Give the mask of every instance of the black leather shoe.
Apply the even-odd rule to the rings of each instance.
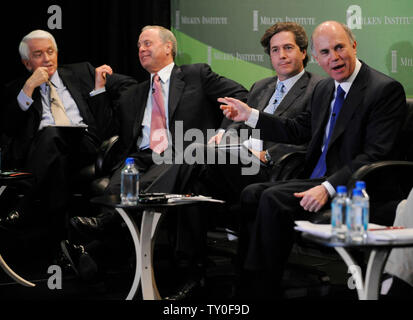
[[[202,291],[205,286],[205,280],[204,278],[200,278],[198,279],[194,279],[190,280],[183,285],[177,292],[172,295],[165,297],[165,300],[176,300],[181,301],[185,300],[187,301],[193,299],[200,298],[202,294]]]
[[[0,218],[0,227],[4,228],[15,227],[21,224],[22,220],[21,216],[19,212],[15,210],[13,210],[4,218]]]
[[[68,240],[64,240],[62,241],[61,242],[61,248],[64,255],[67,259],[68,260],[71,267],[76,274],[79,275],[78,267],[80,256],[85,253],[84,247],[80,245],[75,245],[71,244]]]
[[[67,240],[61,241],[61,248],[64,255],[68,261],[67,265],[71,267],[73,271],[85,281],[90,282],[96,282],[102,275],[96,263],[90,255],[85,250],[82,245],[76,245],[72,244]]]
[[[77,231],[82,234],[91,235],[102,233],[104,229],[103,225],[98,217],[84,217],[76,216],[70,219],[71,226],[72,225],[76,230]]]
[[[114,229],[117,225],[121,224],[117,222],[120,221],[116,213],[103,213],[95,217],[86,217],[76,216],[70,219],[70,223],[75,229],[75,230],[84,235],[90,236],[99,235]]]

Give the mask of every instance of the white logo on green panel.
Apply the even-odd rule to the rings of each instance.
[[[211,46],[207,46],[207,61],[208,65],[212,66],[212,48]]]
[[[356,5],[352,5],[348,7],[347,12],[347,26],[351,29],[362,29],[362,10],[360,6]]]
[[[258,31],[258,10],[253,10],[253,31]]]
[[[396,50],[392,50],[391,53],[391,67],[392,65],[391,70],[392,73],[397,73],[397,52]]]
[[[176,10],[175,17],[175,29],[178,30],[180,29],[180,10]]]

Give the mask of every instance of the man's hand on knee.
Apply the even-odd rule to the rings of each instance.
[[[301,198],[300,204],[304,210],[311,212],[317,212],[327,203],[329,196],[327,189],[323,185],[319,185],[303,192],[298,193],[294,193],[294,197]]]

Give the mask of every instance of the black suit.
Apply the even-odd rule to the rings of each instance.
[[[176,186],[169,190],[162,190],[175,193],[191,193],[209,195],[219,199],[223,199],[229,203],[238,202],[240,194],[243,188],[250,184],[269,180],[271,166],[261,165],[255,157],[256,166],[259,171],[251,175],[242,175],[242,168],[252,166],[249,164],[243,165],[239,158],[243,154],[236,152],[234,156],[228,155],[226,164],[201,164],[197,166],[188,164],[178,165],[167,172],[151,186],[151,191],[162,191],[161,187],[166,185],[168,181],[177,181]],[[207,207],[192,207],[184,210],[178,217],[177,250],[188,256],[193,256],[197,259],[201,259],[206,242],[206,233],[208,225],[215,217],[231,220],[237,220],[238,216],[232,219],[218,211],[216,215],[211,214],[211,209]],[[305,72],[288,92],[275,111],[276,115],[293,118],[305,109],[315,86],[322,79],[320,76]],[[256,82],[252,87],[247,99],[247,104],[261,111],[268,105],[276,87],[278,77],[270,77]],[[274,160],[288,152],[299,150],[304,150],[305,146],[301,146],[272,143],[270,150]],[[205,147],[205,145],[197,145],[197,151],[201,153],[205,151],[216,153],[222,152],[225,158],[226,150],[217,150],[213,147]],[[248,127],[242,123],[238,122],[228,125],[227,130],[234,130],[247,129]],[[230,160],[236,160],[235,164],[230,164]],[[237,221],[230,221],[230,226]],[[179,173],[178,179],[174,176]],[[219,156],[215,154],[215,160]],[[270,143],[265,142],[268,146]]]
[[[35,89],[32,96],[33,102],[27,111],[23,111],[18,104],[17,97],[27,78],[19,79],[7,85],[5,89],[5,103],[1,116],[2,126],[12,141],[7,151],[8,165],[14,168],[23,168],[34,173],[35,181],[21,205],[23,210],[27,210],[30,203],[37,194],[46,200],[46,210],[55,215],[63,216],[61,211],[66,209],[68,202],[68,186],[73,174],[83,166],[93,163],[101,141],[115,132],[116,127],[112,120],[112,111],[108,92],[92,97],[88,94],[95,88],[95,68],[90,64],[85,62],[58,67],[58,74],[75,102],[84,123],[88,125],[87,130],[77,129],[67,129],[48,127],[38,130],[43,114],[43,108],[39,86]],[[114,93],[122,87],[136,82],[125,76],[115,74],[108,78],[107,89]]]
[[[175,131],[175,122],[182,121],[183,133],[190,129],[197,129],[201,131],[206,139],[208,129],[216,129],[220,127],[223,120],[223,116],[217,98],[225,96],[230,96],[245,101],[248,91],[241,85],[229,79],[224,78],[213,72],[209,66],[205,64],[175,65],[171,74],[169,89],[168,111],[169,129],[171,133],[173,154],[176,155],[184,152],[175,146],[175,142],[182,143],[183,148],[189,145],[192,141],[181,141],[181,137]],[[155,165],[152,160],[152,153],[150,149],[138,150],[138,139],[142,133],[142,124],[150,90],[150,80],[133,86],[122,93],[117,105],[117,116],[120,130],[117,157],[113,160],[114,168],[109,185],[105,192],[107,194],[119,194],[120,190],[121,171],[125,157],[133,157],[140,173],[139,186],[141,192],[171,192],[175,186],[176,180],[177,167],[169,164]],[[112,221],[118,217],[114,210],[103,208],[103,213],[98,216],[108,226],[113,226]],[[100,244],[93,244],[86,249],[96,251],[95,247],[100,247]],[[111,239],[106,238],[105,247],[110,245]],[[174,221],[169,211],[167,217]]]
[[[207,134],[207,129],[216,129],[220,127],[223,117],[217,99],[223,96],[229,96],[244,100],[247,94],[247,90],[236,82],[220,76],[213,72],[207,64],[192,64],[179,66],[175,65],[171,73],[168,104],[169,128],[172,138],[172,147],[175,155],[184,151],[174,145],[177,138],[185,149],[192,141],[182,141],[183,137],[177,136],[175,129],[175,123],[181,121],[184,135],[189,129],[200,129],[206,140]],[[118,194],[120,185],[120,170],[123,162],[128,155],[135,158],[140,170],[145,175],[141,175],[140,186],[142,191],[155,179],[171,167],[167,165],[154,165],[150,151],[143,152],[137,149],[137,141],[142,132],[142,123],[150,89],[150,80],[131,87],[122,94],[117,107],[117,112],[120,126],[118,155],[114,162],[116,170],[112,177],[107,193]],[[175,180],[169,180],[162,183],[156,191],[170,191]]]
[[[406,112],[405,93],[400,83],[363,64],[346,97],[332,134],[326,157],[327,168],[326,177],[319,179],[308,179],[320,156],[323,139],[335,88],[333,79],[321,80],[316,87],[311,102],[311,108],[293,119],[280,118],[261,113],[257,125],[265,139],[283,142],[308,143],[303,180],[293,180],[284,182],[256,184],[249,186],[243,190],[241,197],[242,203],[252,209],[246,217],[240,243],[240,253],[243,258],[246,253],[245,269],[267,271],[266,275],[273,275],[274,282],[279,282],[282,274],[283,265],[288,257],[293,243],[293,232],[294,220],[307,218],[311,213],[304,211],[299,204],[300,199],[294,197],[292,193],[303,191],[315,186],[326,180],[333,186],[346,185],[352,173],[363,165],[376,161],[392,158],[395,141]]]
[[[323,78],[318,75],[306,72],[301,77],[288,92],[279,105],[274,113],[274,115],[287,118],[293,118],[303,111],[304,111],[306,106],[312,95],[315,85]],[[249,92],[247,104],[252,107],[262,112],[268,105],[272,96],[275,91],[277,82],[277,77],[269,77],[254,83]],[[264,141],[264,150],[268,150],[273,160],[275,161],[287,152],[291,152],[304,149],[296,145],[275,143],[270,141]],[[246,129],[250,128],[242,122],[235,122],[227,127],[227,130],[234,129],[238,131],[240,129]]]

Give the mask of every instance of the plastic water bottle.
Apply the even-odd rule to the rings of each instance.
[[[121,203],[124,205],[136,205],[139,195],[139,172],[135,165],[133,158],[126,158],[125,165],[121,172]]]
[[[347,208],[350,204],[350,200],[347,196],[347,188],[344,186],[338,186],[336,195],[333,199],[331,203],[331,217],[332,237],[343,241],[346,237],[347,232],[346,219],[346,212]]]
[[[369,197],[366,190],[366,185],[364,181],[357,181],[356,184],[356,188],[361,189],[363,197],[366,200],[362,203],[364,204],[363,209],[363,213],[362,218],[364,230],[364,235],[365,239],[367,237],[367,233],[369,221]]]
[[[366,201],[364,197],[361,189],[357,188],[353,189],[351,205],[351,209],[347,213],[347,229],[348,231],[347,236],[349,241],[354,242],[363,242],[364,240],[363,212],[363,208],[365,207],[365,201]]]

